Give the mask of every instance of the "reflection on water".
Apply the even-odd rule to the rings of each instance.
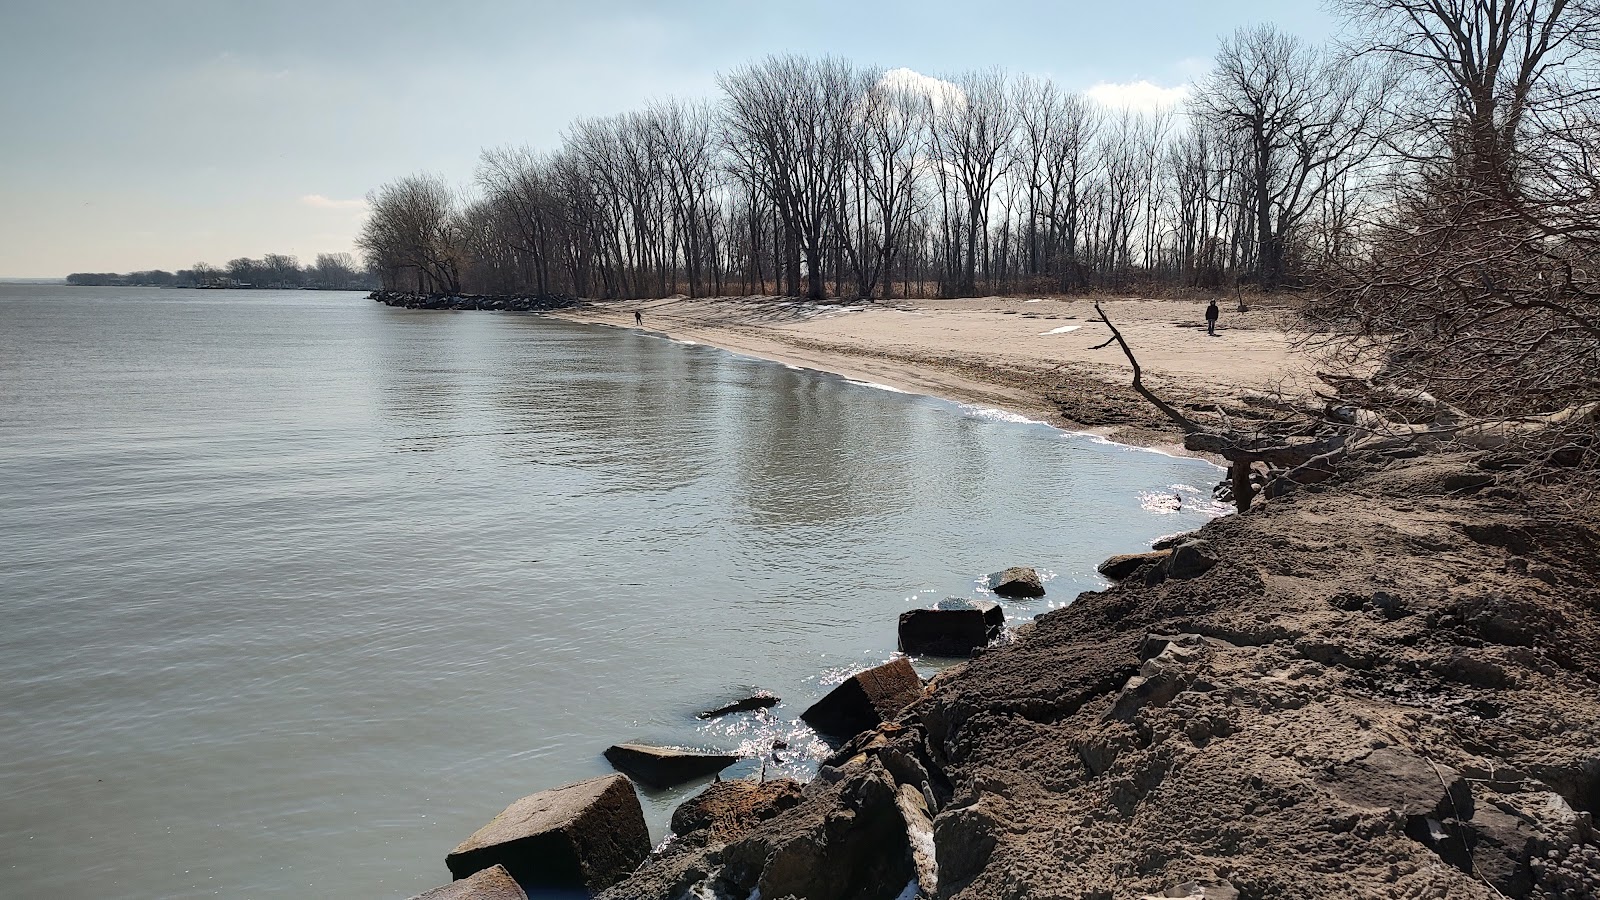
[[[804,775],[822,750],[795,717],[848,672],[891,656],[898,613],[949,595],[977,595],[983,573],[1026,562],[1054,574],[1046,599],[1006,607],[1016,623],[1097,585],[1096,561],[1202,522],[1212,511],[1186,495],[1216,477],[1210,467],[1006,421],[972,410],[635,333],[514,315],[399,311],[343,294],[0,287],[0,611],[0,677],[8,688],[0,728],[0,856],[9,895],[66,897],[409,896],[447,878],[442,854],[515,797],[608,770],[599,751],[626,739],[767,753],[775,739],[790,744],[767,769]],[[761,687],[785,698],[774,710],[703,723],[693,713]],[[644,797],[654,834],[693,785]],[[752,757],[726,775],[754,775],[762,762]]]

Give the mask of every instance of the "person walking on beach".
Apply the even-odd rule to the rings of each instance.
[[[1215,299],[1210,301],[1205,313],[1205,318],[1207,322],[1208,335],[1215,335],[1215,326],[1220,314],[1219,308]]]
[[[635,310],[634,315],[636,326],[642,326],[642,312]]]

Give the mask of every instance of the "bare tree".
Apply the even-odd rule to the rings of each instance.
[[[356,244],[394,285],[404,284],[402,278],[408,274],[414,277],[417,292],[460,293],[461,233],[457,197],[446,182],[437,175],[412,175],[387,184],[368,194],[369,215]]]
[[[784,228],[784,262],[791,292],[797,292],[797,269],[801,256],[805,260],[808,298],[825,298],[824,262],[829,224],[835,217],[835,207],[844,173],[853,110],[866,85],[863,73],[847,62],[832,57],[816,60],[790,55],[770,57],[761,63],[742,67],[718,79],[724,93],[727,146],[741,177],[771,201]]]
[[[948,171],[962,205],[957,216],[946,218],[951,226],[963,232],[959,250],[957,293],[969,295],[976,293],[976,274],[980,253],[986,257],[990,207],[996,182],[1004,175],[1012,156],[1009,150],[1018,119],[1005,73],[997,69],[961,74],[935,98],[930,99],[930,151],[936,165]]]
[[[1248,209],[1253,224],[1259,284],[1270,291],[1284,284],[1296,229],[1334,183],[1367,160],[1382,138],[1380,88],[1359,63],[1335,58],[1267,25],[1239,31],[1222,42],[1212,74],[1201,84],[1195,99],[1195,112],[1238,142]]]

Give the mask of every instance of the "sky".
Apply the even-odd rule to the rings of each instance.
[[[934,76],[987,67],[1052,77],[1062,86],[1111,102],[1168,99],[1205,73],[1220,36],[1267,20],[1312,42],[1332,38],[1337,26],[1318,0],[1188,0],[825,2],[455,0],[451,2],[326,0],[0,0],[0,277],[58,277],[76,271],[170,270],[277,251],[311,262],[317,253],[351,251],[369,190],[400,176],[429,170],[466,185],[484,148],[512,145],[554,148],[573,119],[623,112],[669,96],[716,97],[716,74],[774,53],[832,54],[887,69],[903,67]]]

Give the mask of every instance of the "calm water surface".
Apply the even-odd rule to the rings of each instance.
[[[19,897],[406,897],[448,880],[443,854],[520,795],[609,771],[599,751],[623,739],[752,750],[782,735],[796,748],[783,767],[803,775],[822,751],[795,717],[846,673],[891,657],[898,613],[948,595],[981,597],[981,574],[1022,562],[1053,574],[1046,599],[1006,607],[1017,623],[1099,585],[1095,562],[1205,521],[1213,508],[1166,509],[1159,500],[1210,486],[1215,468],[1098,442],[995,414],[620,330],[508,314],[399,311],[347,294],[0,287],[0,895]],[[785,698],[769,717],[746,715],[708,726],[692,714],[756,687]],[[687,788],[643,797],[656,838]]]

